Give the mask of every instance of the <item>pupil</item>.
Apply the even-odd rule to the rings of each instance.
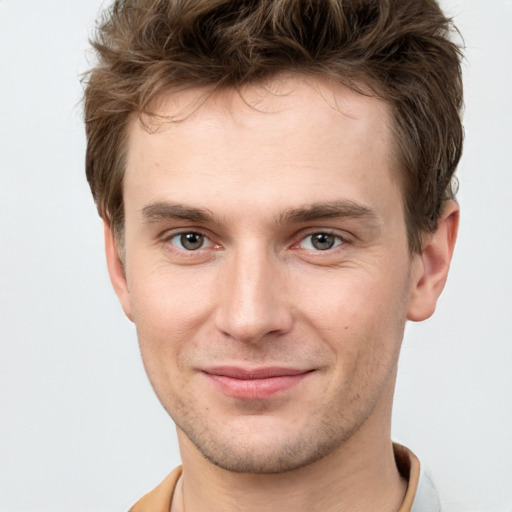
[[[193,250],[199,249],[203,243],[203,235],[196,233],[188,233],[181,236],[181,243],[186,249]]]
[[[320,250],[326,250],[332,248],[334,244],[334,236],[326,233],[320,233],[313,236],[312,242],[314,247]]]

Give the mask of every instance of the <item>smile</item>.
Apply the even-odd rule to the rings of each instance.
[[[214,387],[226,395],[234,398],[250,400],[256,400],[271,397],[290,389],[312,373],[312,370],[307,370],[277,367],[271,367],[252,369],[247,369],[236,367],[216,367],[204,369],[203,372]]]

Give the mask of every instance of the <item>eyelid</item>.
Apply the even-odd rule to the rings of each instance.
[[[180,251],[189,253],[198,252],[204,249],[213,248],[218,249],[222,248],[221,244],[215,241],[213,235],[207,230],[203,228],[192,227],[182,227],[167,230],[158,237],[161,243],[171,244],[173,248]],[[294,241],[291,248],[297,248],[306,239],[316,234],[328,234],[334,236],[342,242],[329,249],[323,251],[316,249],[304,249],[319,253],[324,252],[326,253],[332,251],[341,246],[344,246],[353,242],[354,237],[349,233],[332,228],[313,227],[302,230],[293,237]],[[170,242],[174,238],[189,233],[195,233],[203,236],[208,243],[208,245],[194,251],[181,248]]]
[[[332,251],[346,242],[339,236],[324,232],[319,233],[315,233],[308,235],[299,241],[298,245],[302,246],[302,244],[307,243],[309,247],[301,247],[301,248],[315,252],[327,252]],[[324,249],[320,249],[315,247],[314,246],[312,238],[318,234],[327,235],[333,237],[334,241],[332,247],[328,247]]]
[[[341,232],[338,230],[331,228],[323,228],[315,227],[313,228],[308,228],[307,230],[303,230],[295,236],[295,241],[292,246],[297,246],[306,239],[316,234],[326,234],[330,235],[339,239],[342,243],[336,246],[348,244],[352,242],[354,237],[345,231]]]
[[[176,234],[169,239],[169,241],[172,245],[180,250],[184,250],[188,252],[195,252],[212,246],[213,242],[207,237],[200,233],[196,232],[186,232],[184,233],[180,233]],[[187,234],[192,234],[197,235],[202,238],[202,242],[201,246],[196,249],[189,249],[181,246],[181,238],[185,235],[189,235]],[[176,238],[176,244],[174,241]]]
[[[190,227],[186,227],[184,228],[178,228],[165,231],[159,238],[161,242],[169,244],[175,249],[179,251],[192,253],[196,252],[213,247],[216,248],[220,248],[220,245],[214,241],[212,236],[206,230],[198,228]],[[178,247],[177,245],[172,243],[172,240],[177,237],[187,234],[193,234],[191,233],[197,234],[203,236],[207,243],[208,244],[196,250],[187,250],[187,249]]]

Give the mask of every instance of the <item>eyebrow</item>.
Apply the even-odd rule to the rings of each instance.
[[[143,217],[146,222],[150,223],[168,220],[185,220],[202,223],[214,223],[216,219],[213,213],[208,209],[193,207],[178,203],[171,203],[158,201],[145,206],[141,211]]]
[[[300,207],[287,209],[280,213],[275,219],[278,224],[293,224],[324,219],[348,218],[353,219],[366,220],[373,223],[377,223],[378,217],[376,212],[372,209],[359,203],[349,200],[335,200],[337,201],[319,202]],[[223,223],[208,209],[195,207],[179,203],[174,203],[163,201],[157,201],[146,206],[141,209],[142,216],[147,223],[153,223],[168,220],[184,220],[192,222],[219,224]]]
[[[335,201],[314,203],[303,207],[287,209],[278,216],[277,222],[281,224],[307,222],[323,219],[349,218],[352,219],[365,220],[373,223],[377,223],[378,217],[377,213],[372,209],[359,203],[349,200],[337,200]]]

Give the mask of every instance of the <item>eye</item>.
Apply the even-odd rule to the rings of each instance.
[[[342,244],[343,240],[340,237],[327,232],[320,232],[309,235],[302,240],[299,244],[300,248],[309,250],[326,251],[334,248]]]
[[[202,234],[197,232],[188,232],[184,233],[181,233],[174,236],[170,239],[170,243],[176,247],[180,249],[184,249],[188,251],[195,251],[213,245],[211,241]]]

